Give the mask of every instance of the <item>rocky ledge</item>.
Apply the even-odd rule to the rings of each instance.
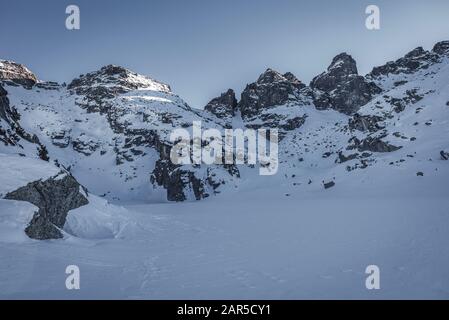
[[[61,171],[59,174],[44,181],[40,180],[28,183],[27,185],[6,194],[5,199],[24,201],[30,202],[40,209],[34,215],[31,221],[24,232],[31,238],[41,240],[62,238],[63,236],[60,230],[64,227],[67,215],[69,211],[88,204],[87,193],[74,177],[67,173]]]

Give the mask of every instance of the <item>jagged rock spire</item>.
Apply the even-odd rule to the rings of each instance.
[[[220,96],[213,99],[204,107],[204,110],[210,112],[219,118],[225,120],[230,120],[234,116],[237,105],[237,101],[235,96],[235,92],[231,89],[228,89],[226,92],[221,94]]]
[[[326,72],[323,73],[313,79],[310,85],[313,90],[314,101],[315,105],[319,109],[327,109],[331,108],[346,114],[351,114],[357,111],[363,105],[372,99],[373,95],[382,91],[375,84],[366,81],[364,77],[358,75],[357,67],[355,61],[351,56],[344,52],[334,57]]]
[[[283,75],[275,70],[268,68],[265,72],[261,74],[256,82],[247,85],[241,96],[241,100],[238,105],[243,118],[246,119],[253,117],[262,111],[273,106],[285,104],[285,103],[299,95],[299,90],[305,87],[292,73],[288,72]]]
[[[449,54],[449,41],[442,41],[437,43],[436,43],[432,50],[434,52],[440,55]]]

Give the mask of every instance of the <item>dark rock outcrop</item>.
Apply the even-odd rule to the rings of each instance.
[[[373,137],[369,136],[361,140],[355,137],[352,138],[348,141],[353,143],[346,148],[350,150],[356,149],[361,152],[365,151],[378,152],[390,152],[395,151],[403,147],[400,146],[395,146],[388,143],[382,140],[383,137]]]
[[[56,176],[43,181],[40,180],[31,182],[25,186],[7,194],[4,199],[26,201],[35,205],[40,209],[34,215],[31,221],[25,231],[30,238],[42,240],[63,238],[60,230],[64,227],[69,210],[75,209],[84,205],[88,204],[89,200],[85,197],[86,192],[82,192],[82,187],[73,177],[65,172],[62,172]]]
[[[168,161],[158,160],[151,176],[151,182],[155,182],[159,185],[164,187],[167,191],[167,201],[176,201],[178,202],[187,200],[187,197],[185,193],[186,190],[192,190],[194,194],[195,199],[198,200],[209,196],[204,190],[203,182],[195,176],[193,172],[184,170],[179,167],[172,168],[170,163]]]
[[[87,102],[84,106],[91,112],[105,112],[109,106],[108,99],[112,99],[118,95],[141,88],[149,88],[163,92],[170,92],[171,90],[169,86],[158,81],[152,79],[148,77],[142,76],[123,67],[112,65],[107,65],[96,71],[80,76],[72,81],[67,87],[68,90],[79,95],[82,95]]]
[[[7,96],[7,92],[0,84],[0,139],[5,145],[16,146],[22,148],[20,144],[20,140],[23,139],[29,142],[37,145],[38,153],[39,157],[43,146],[36,135],[30,134],[23,129],[19,123],[20,115],[15,108],[11,107],[9,100]]]
[[[346,114],[352,114],[372,99],[374,95],[380,93],[381,89],[371,82],[366,81],[364,77],[358,75],[358,73],[355,60],[349,55],[345,53],[341,53],[335,57],[326,71],[313,79],[310,86],[313,90],[314,103],[317,109],[322,110],[331,108]]]
[[[202,180],[198,179],[192,171],[184,170],[179,166],[174,164],[168,159],[159,159],[156,163],[155,168],[150,176],[151,183],[164,187],[167,191],[167,201],[184,201],[188,199],[185,193],[186,190],[192,190],[196,200],[200,200],[209,196],[204,189],[204,184]]]
[[[418,47],[408,53],[403,57],[395,61],[391,61],[382,66],[374,67],[372,71],[367,76],[367,78],[372,79],[377,79],[378,77],[385,76],[389,74],[398,74],[402,73],[409,74],[413,73],[420,69],[426,69],[434,63],[438,62],[439,58],[435,52],[430,52],[425,50],[421,47]],[[439,51],[443,50],[444,45],[439,45],[436,50]]]
[[[442,150],[440,152],[441,159],[444,160],[449,160],[449,152],[446,152]]]
[[[432,50],[432,52],[433,52],[440,55],[445,55],[449,54],[449,41],[442,41],[437,43],[436,43]]]
[[[358,153],[354,153],[347,156],[344,155],[342,151],[341,150],[338,154],[338,157],[335,162],[338,163],[342,163],[353,160],[358,158]]]
[[[261,74],[257,81],[247,85],[244,91],[242,92],[240,101],[238,107],[244,120],[249,119],[257,115],[271,107],[284,104],[290,101],[295,101],[300,94],[300,90],[306,86],[291,73],[287,73],[283,75],[276,71],[268,68],[263,74]]]
[[[12,85],[20,85],[28,89],[29,89],[36,84],[38,80],[36,76],[28,69],[24,65],[20,64],[10,61],[0,60],[0,81],[4,81]]]
[[[88,95],[89,93],[96,94],[102,93],[95,90],[99,88],[105,89],[104,94],[114,95],[141,88],[145,88],[153,85],[159,90],[169,92],[170,88],[169,86],[153,79],[139,75],[138,74],[120,66],[111,65],[107,65],[96,71],[84,75],[80,75],[80,77],[73,80],[67,87],[69,90],[73,90],[78,94]]]
[[[384,128],[383,126],[378,123],[385,120],[381,117],[380,116],[368,115],[362,115],[355,113],[349,120],[349,121],[348,125],[351,130],[358,130],[364,132],[368,131],[369,132],[375,132]]]
[[[232,118],[234,116],[237,105],[237,102],[234,91],[232,89],[228,89],[226,92],[221,94],[220,97],[213,98],[203,109],[226,121],[229,127],[229,122]]]
[[[6,121],[8,120],[7,114],[9,111],[9,100],[7,97],[7,92],[0,84],[0,119],[2,119]]]
[[[47,82],[42,82],[36,83],[35,87],[40,89],[47,90],[58,90],[62,88],[62,87],[59,83],[51,81],[45,81]]]
[[[403,97],[393,97],[385,96],[384,98],[386,102],[393,106],[393,110],[397,113],[404,111],[407,106],[411,104],[415,104],[423,99],[424,95],[422,93],[420,94],[418,89],[416,88],[412,88],[414,89],[406,90],[406,91]]]
[[[195,199],[198,200],[209,197],[209,191],[219,194],[218,187],[226,183],[226,181],[217,176],[213,169],[220,167],[225,170],[230,177],[240,177],[240,173],[236,165],[232,164],[225,164],[207,168],[205,176],[197,172],[201,165],[193,165],[187,169],[181,165],[173,164],[170,158],[171,149],[172,147],[162,142],[156,146],[161,158],[156,161],[155,167],[150,176],[151,183],[156,186],[161,186],[167,190],[167,201],[184,201],[188,199],[188,193],[192,192]]]
[[[328,189],[335,186],[335,182],[334,181],[324,182],[323,180],[323,185],[325,189]]]

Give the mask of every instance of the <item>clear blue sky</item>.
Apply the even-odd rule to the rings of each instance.
[[[414,47],[421,45],[428,49],[437,41],[449,39],[449,0],[381,0],[377,1],[353,0],[338,1],[332,0],[141,0],[115,1],[96,0],[78,1],[52,0],[0,0],[0,58],[13,60],[25,64],[43,80],[68,81],[78,75],[111,63],[124,66],[170,84],[173,90],[194,107],[203,107],[206,102],[229,87],[239,92],[269,66],[282,72],[291,71],[306,83],[327,67],[333,56],[343,51],[350,53],[356,60],[361,73],[369,72],[372,67],[398,57]],[[381,10],[381,31],[370,31],[365,28],[365,9],[368,4],[377,4]],[[81,31],[68,31],[65,27],[65,9],[68,4],[77,4],[81,11]]]

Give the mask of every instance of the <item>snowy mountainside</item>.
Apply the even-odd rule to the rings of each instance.
[[[0,133],[3,141],[0,152],[6,154],[19,154],[25,158],[42,159],[67,172],[90,193],[118,203],[139,202],[199,200],[215,194],[241,192],[247,189],[262,189],[280,185],[288,186],[287,196],[297,192],[328,192],[328,188],[340,188],[342,184],[354,185],[381,170],[412,176],[418,179],[447,174],[449,107],[449,42],[439,42],[431,52],[418,47],[399,59],[374,68],[367,76],[359,75],[355,60],[346,53],[337,55],[326,70],[306,85],[289,72],[282,74],[269,68],[244,89],[239,101],[231,88],[213,100],[202,110],[191,108],[165,84],[122,67],[110,65],[76,78],[68,85],[39,81],[26,67],[10,62],[2,62],[1,125]],[[228,129],[279,129],[279,166],[277,174],[268,178],[259,176],[257,166],[241,165],[174,165],[169,158],[171,148],[170,133],[177,128],[192,130],[193,121],[201,121],[203,128]]]
[[[309,190],[324,192],[326,188],[339,187],[343,183],[355,186],[371,175],[375,181],[378,170],[384,170],[386,175],[401,175],[412,176],[418,179],[429,174],[431,180],[435,175],[447,176],[448,141],[449,99],[449,42],[439,42],[430,52],[418,47],[396,61],[388,62],[385,66],[375,67],[372,72],[364,77],[357,74],[357,68],[352,57],[344,53],[334,58],[327,71],[315,78],[309,86],[290,86],[283,75],[269,68],[256,83],[247,86],[242,95],[251,97],[250,105],[251,114],[243,117],[243,123],[248,127],[278,128],[282,139],[279,146],[279,173],[269,179],[257,177],[240,167],[243,182],[247,173],[251,176],[251,187],[270,187],[282,184],[293,186],[291,192],[301,192]],[[290,119],[301,119],[293,126],[282,126]],[[265,102],[261,109],[251,101]],[[239,103],[240,107],[247,102],[243,99]],[[249,110],[245,104],[243,111]]]
[[[169,135],[173,129],[179,127],[188,128],[195,121],[201,121],[207,126],[217,126],[204,111],[191,109],[181,98],[171,92],[169,86],[119,67],[107,66],[98,71],[90,73],[72,81],[68,86],[36,86],[30,89],[19,86],[6,86],[10,103],[21,115],[20,123],[27,131],[39,137],[47,149],[51,160],[67,168],[92,192],[112,200],[151,199],[154,192],[156,199],[166,198],[153,191],[150,176],[155,167],[156,161],[170,153],[166,150],[170,147]],[[160,183],[179,184],[184,177],[180,175],[170,181],[171,177],[163,177]],[[174,198],[182,200],[186,197],[182,186]],[[192,167],[186,174],[196,170]]]
[[[231,88],[210,101],[203,110],[191,108],[165,84],[121,67],[109,65],[75,79],[67,86],[52,82],[42,82],[24,66],[0,60],[0,275],[1,298],[55,298],[254,299],[355,298],[359,299],[424,298],[448,299],[449,295],[449,250],[446,244],[449,228],[449,41],[442,41],[430,51],[419,48],[364,75],[358,74],[355,60],[345,52],[339,55],[308,86],[291,74],[268,69],[246,87],[239,100]],[[173,165],[169,158],[171,144],[169,136],[173,129],[182,128],[192,131],[192,121],[201,121],[204,128],[229,129],[279,129],[279,166],[276,175],[260,176],[257,165]],[[82,270],[81,290],[66,290],[64,269],[74,263]],[[381,290],[367,290],[365,268],[373,263],[381,268]]]
[[[449,148],[449,126],[449,56],[447,50],[436,54],[440,45],[430,53],[418,48],[396,62],[387,64],[393,71],[378,74],[381,67],[376,68],[366,78],[375,83],[382,91],[350,117],[334,115],[326,124],[322,119],[323,112],[308,110],[307,123],[285,141],[284,152],[288,159],[284,166],[303,169],[303,174],[297,174],[302,180],[313,179],[311,172],[322,169],[316,180],[320,182],[334,181],[335,175],[340,175],[346,181],[344,171],[367,169],[371,166],[385,168],[385,175],[393,169],[399,170],[408,175],[437,175],[448,176],[446,156]],[[419,56],[420,62],[416,63],[415,51],[422,52]],[[294,163],[297,158],[304,159],[299,163]],[[353,173],[355,181],[358,173]],[[330,117],[330,111],[324,111]],[[413,66],[407,69],[404,65]],[[293,169],[290,175],[296,174]]]

